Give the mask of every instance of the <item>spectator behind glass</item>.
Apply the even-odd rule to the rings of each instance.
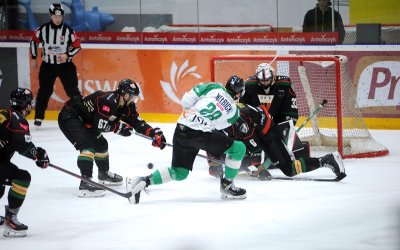
[[[331,0],[319,0],[315,8],[309,10],[305,15],[303,23],[303,32],[332,32],[332,16]],[[342,19],[340,14],[336,11],[334,11],[334,18],[335,30],[333,31],[339,32],[339,43],[342,44],[345,36],[345,32]]]

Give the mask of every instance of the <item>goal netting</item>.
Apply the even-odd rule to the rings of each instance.
[[[388,154],[388,149],[373,138],[367,128],[360,109],[357,104],[355,89],[353,85],[346,57],[339,55],[266,55],[227,55],[213,57],[211,61],[211,73],[212,81],[219,82],[224,84],[231,75],[237,75],[245,79],[254,74],[258,65],[263,62],[272,63],[278,75],[285,75],[290,77],[292,81],[292,86],[296,93],[300,119],[296,124],[300,125],[312,113],[325,98],[328,102],[310,122],[297,133],[301,139],[309,142],[314,147],[335,147],[344,158],[353,158],[374,157]]]

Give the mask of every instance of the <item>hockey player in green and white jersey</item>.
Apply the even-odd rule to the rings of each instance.
[[[132,192],[131,202],[139,203],[141,189],[142,190],[150,185],[157,185],[166,183],[172,181],[181,181],[187,178],[189,171],[192,171],[194,161],[200,149],[204,150],[216,155],[226,154],[224,175],[221,179],[220,185],[221,199],[246,199],[246,190],[235,186],[233,181],[237,174],[246,151],[245,145],[241,142],[225,135],[218,131],[226,128],[232,125],[239,117],[239,111],[234,100],[229,94],[224,87],[217,83],[209,83],[193,87],[190,91],[185,93],[181,101],[183,111],[177,123],[173,138],[173,150],[171,167],[162,168],[158,169],[150,175],[145,177],[134,177],[126,179],[126,184],[127,190]]]

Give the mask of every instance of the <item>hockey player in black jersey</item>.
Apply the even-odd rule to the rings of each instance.
[[[257,107],[253,107],[249,105],[239,103],[238,106],[240,110],[240,118],[232,126],[225,130],[232,137],[245,143],[248,151],[258,151],[260,147],[265,153],[267,157],[271,160],[272,164],[278,168],[287,176],[291,177],[301,173],[313,171],[321,167],[330,167],[337,177],[342,178],[346,176],[342,160],[338,152],[331,153],[319,158],[304,156],[299,156],[295,157],[291,150],[295,141],[294,139],[289,140],[287,145],[284,144],[284,140],[282,130],[276,125],[265,106],[261,105]],[[232,95],[243,92],[240,89],[241,83],[238,88],[235,84],[226,87]],[[290,126],[291,131],[293,131],[293,126]]]
[[[254,143],[258,140],[262,149],[271,161],[273,165],[280,169],[285,175],[291,177],[303,173],[312,171],[322,167],[328,167],[334,172],[337,177],[342,179],[346,176],[342,160],[338,152],[331,153],[319,158],[303,156],[297,157],[294,156],[291,151],[294,140],[289,140],[286,146],[283,141],[282,131],[274,122],[264,106],[254,107],[239,103],[238,106],[240,108],[241,118],[229,129],[231,130],[227,132],[236,139],[241,140],[253,140]],[[293,125],[290,129],[294,130]]]
[[[290,78],[286,76],[275,75],[274,70],[270,64],[266,63],[262,63],[257,68],[255,78],[247,81],[246,82],[244,95],[239,100],[240,103],[248,104],[254,107],[257,107],[261,105],[265,106],[276,124],[290,120],[293,120],[295,126],[298,118],[298,110],[296,102],[296,95],[291,85],[292,84]]]
[[[254,107],[257,107],[261,105],[265,106],[271,116],[276,124],[284,123],[291,120],[295,126],[298,119],[298,110],[296,102],[296,95],[292,87],[291,88],[292,83],[289,77],[285,76],[276,75],[272,66],[267,63],[262,63],[257,67],[255,76],[246,81],[245,85],[245,89],[242,95],[238,98],[240,103],[248,104]],[[242,162],[241,171],[248,171],[247,166],[260,164],[262,161],[262,149],[258,148],[247,152],[247,153]],[[309,142],[303,142],[298,138],[296,138],[296,148],[294,148],[296,156],[310,156]],[[219,176],[222,167],[216,162],[209,161],[210,167],[210,175]],[[229,90],[229,81],[233,84],[238,84],[239,78],[243,83],[243,79],[233,76],[228,80],[227,87]],[[286,126],[279,126],[282,129]],[[236,79],[236,83],[232,82]],[[210,155],[211,158],[215,156]],[[282,133],[286,133],[284,130]]]
[[[139,133],[153,138],[153,146],[163,149],[166,145],[166,140],[162,131],[158,128],[154,128],[140,118],[135,105],[139,98],[139,89],[137,85],[133,80],[128,79],[124,79],[119,82],[117,90],[108,92],[98,91],[83,98],[79,101],[73,100],[68,101],[64,106],[61,111],[58,118],[59,127],[67,138],[80,153],[78,157],[77,164],[82,175],[88,178],[92,178],[94,161],[98,168],[98,179],[100,183],[108,185],[118,185],[122,184],[123,178],[119,175],[109,171],[109,165],[108,144],[106,139],[102,135],[103,132],[112,132],[124,136],[130,136],[133,129]],[[81,180],[79,188],[79,197],[97,197],[105,195],[104,190],[89,184]]]
[[[6,208],[5,218],[0,218],[0,221],[4,219],[4,236],[17,237],[26,236],[28,227],[18,220],[17,215],[23,203],[31,181],[31,176],[29,172],[18,168],[11,160],[15,152],[36,161],[36,165],[41,168],[46,168],[50,162],[46,152],[43,148],[37,147],[32,142],[28,123],[25,117],[31,112],[33,99],[32,93],[29,89],[19,88],[11,92],[11,108],[0,110],[0,198],[5,194],[5,186],[11,186],[8,193],[8,204]]]

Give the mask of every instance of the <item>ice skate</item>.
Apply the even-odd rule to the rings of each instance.
[[[25,237],[27,234],[28,226],[24,225],[23,223],[19,222],[17,217],[18,209],[17,209],[15,213],[12,213],[9,209],[7,205],[6,207],[6,216],[2,218],[4,218],[4,230],[3,235],[6,237]]]
[[[79,192],[78,196],[81,197],[101,197],[105,195],[105,190],[103,189],[81,180],[79,188]]]
[[[127,177],[126,180],[126,188],[127,192],[132,192],[132,196],[129,199],[130,203],[133,203],[138,204],[140,200],[140,194],[142,190],[147,191],[144,189],[150,185],[150,176],[146,176],[148,177],[133,177],[131,178]]]
[[[42,124],[43,120],[41,119],[35,119],[34,124],[36,127],[40,127]]]
[[[221,184],[220,189],[221,195],[221,199],[243,199],[247,198],[246,191],[245,189],[239,188],[234,185],[233,181],[230,181],[224,178],[222,179],[221,180]]]
[[[109,171],[104,172],[99,170],[98,173],[98,179],[100,184],[115,186],[122,185],[123,181],[123,177],[115,173],[113,173]]]
[[[335,174],[337,177],[344,176],[342,179],[346,176],[345,171],[345,170],[342,159],[339,153],[337,151],[335,152],[321,157],[320,161],[321,167],[327,167],[331,169]]]

